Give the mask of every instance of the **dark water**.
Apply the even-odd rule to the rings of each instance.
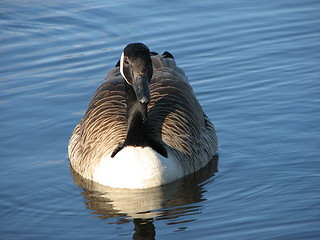
[[[138,1],[35,1],[4,0],[0,2],[0,138],[1,198],[0,239],[163,239],[320,239],[320,62],[320,2],[288,0],[270,1]],[[216,126],[220,145],[218,168],[220,172],[215,173],[216,162],[199,174],[167,186],[143,191],[119,192],[88,183],[70,172],[67,153],[68,139],[74,127],[81,118],[93,93],[103,80],[107,70],[115,64],[125,44],[141,40],[154,51],[170,51],[187,74],[196,94],[207,114]]]

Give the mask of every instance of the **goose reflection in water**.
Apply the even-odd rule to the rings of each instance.
[[[218,156],[215,156],[208,165],[196,172],[177,181],[162,186],[146,189],[116,189],[101,185],[92,181],[85,179],[70,168],[74,182],[84,190],[82,193],[85,198],[85,204],[87,208],[92,210],[100,219],[105,219],[116,218],[115,224],[125,224],[133,221],[134,227],[133,239],[155,239],[156,231],[153,221],[166,220],[168,225],[181,224],[194,221],[193,215],[201,213],[202,206],[201,202],[205,201],[203,194],[205,192],[204,185],[209,181],[213,181],[212,177],[218,170]],[[186,227],[179,227],[178,230],[184,230]]]

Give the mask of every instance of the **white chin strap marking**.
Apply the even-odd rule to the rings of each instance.
[[[124,55],[123,51],[120,59],[120,72],[121,74],[128,84],[129,84],[129,83],[124,74],[123,69]]]

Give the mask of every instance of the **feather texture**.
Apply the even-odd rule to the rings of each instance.
[[[166,58],[162,55],[158,54],[151,57],[153,66],[153,76],[150,83],[151,102],[148,104],[147,123],[147,132],[148,136],[152,141],[163,145],[170,155],[174,155],[182,169],[185,175],[189,174],[197,170],[206,165],[213,156],[217,153],[218,147],[218,143],[214,127],[205,114],[196,98],[190,85],[182,69],[176,66],[174,59],[170,58]],[[74,130],[69,143],[69,156],[72,167],[80,174],[89,179],[94,179],[93,175],[96,167],[98,167],[102,158],[109,155],[116,149],[118,145],[124,143],[127,132],[127,116],[124,80],[119,70],[119,67],[115,67],[108,72],[105,80],[93,95],[83,119],[79,123]]]

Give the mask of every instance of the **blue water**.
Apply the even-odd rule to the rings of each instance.
[[[67,1],[26,1],[4,0],[0,2],[0,174],[1,180],[0,189],[0,239],[254,239],[320,239],[320,68],[320,2],[288,0],[272,1],[146,1]],[[174,55],[178,65],[184,69],[204,110],[215,125],[219,139],[219,151],[218,172],[214,172],[217,162],[199,174],[167,186],[143,191],[118,192],[88,183],[70,172],[67,151],[68,141],[73,129],[84,113],[91,96],[103,80],[106,73],[117,61],[124,46],[135,41],[145,42],[152,51],[169,51]]]

